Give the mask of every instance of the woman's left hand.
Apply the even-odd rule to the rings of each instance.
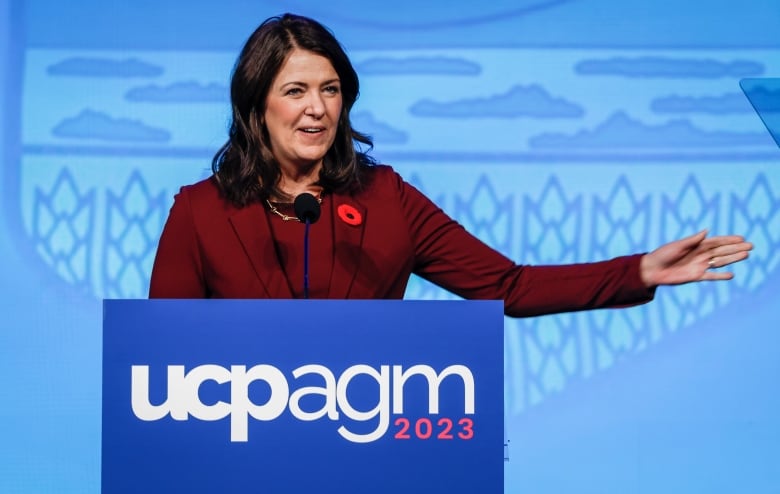
[[[729,272],[712,271],[711,268],[719,268],[746,259],[753,245],[737,235],[707,237],[707,231],[705,230],[694,235],[670,242],[643,256],[640,265],[640,275],[646,286],[674,285],[707,280],[728,280],[733,278],[733,273]]]

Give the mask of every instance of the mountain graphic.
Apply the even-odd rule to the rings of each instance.
[[[54,76],[89,77],[102,78],[129,78],[156,77],[162,75],[164,71],[162,67],[142,61],[136,58],[130,58],[119,60],[104,58],[72,57],[47,67],[47,74]]]
[[[179,82],[164,86],[153,84],[130,89],[125,95],[125,100],[136,102],[161,103],[226,103],[229,99],[229,89],[224,85],[213,83],[205,85],[192,80],[184,82]]]
[[[459,58],[438,56],[434,57],[420,57],[398,58],[380,57],[368,59],[356,65],[357,72],[361,75],[443,75],[456,76],[460,75],[469,76],[480,75],[482,66],[475,62]]]
[[[438,102],[426,99],[416,102],[409,110],[414,116],[424,117],[451,118],[511,118],[524,117],[547,118],[577,118],[584,115],[584,109],[579,105],[561,98],[553,97],[539,85],[535,84],[528,86],[516,85],[505,93],[483,98],[472,98],[446,102]]]
[[[710,78],[734,77],[739,78],[761,75],[765,70],[763,64],[747,60],[738,60],[730,62],[725,62],[709,59],[690,59],[663,57],[617,57],[605,59],[595,59],[579,61],[575,67],[575,72],[581,75],[604,75],[634,78]]]
[[[104,141],[125,142],[149,142],[160,143],[169,141],[171,136],[167,130],[149,126],[138,120],[123,118],[115,118],[103,113],[89,109],[85,109],[75,117],[67,118],[63,120],[52,129],[52,134],[57,137],[71,139],[95,139]]]
[[[616,148],[629,149],[654,148],[687,148],[749,146],[765,146],[771,142],[765,134],[760,133],[721,131],[707,131],[697,128],[687,120],[675,119],[660,125],[650,125],[631,118],[625,113],[621,111],[613,114],[605,121],[592,130],[584,130],[572,135],[560,133],[544,133],[529,139],[529,147],[537,149],[559,149],[563,148],[592,149]]]

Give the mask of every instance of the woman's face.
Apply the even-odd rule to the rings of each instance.
[[[332,145],[336,136],[342,105],[342,97],[339,76],[328,59],[315,53],[296,48],[290,53],[273,81],[267,97],[264,118],[265,125],[270,137],[272,151],[283,170],[301,171],[320,166],[323,158]]]

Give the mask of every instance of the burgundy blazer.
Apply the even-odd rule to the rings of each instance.
[[[330,214],[332,221],[332,259],[328,260],[327,299],[402,299],[410,275],[414,273],[467,299],[504,300],[506,315],[520,317],[587,309],[633,305],[651,300],[655,291],[643,285],[639,275],[639,255],[621,257],[603,262],[554,266],[519,266],[473,236],[387,166],[374,166],[367,173],[363,188],[354,194],[328,194],[323,204],[323,214]],[[213,177],[184,188],[177,195],[161,237],[153,269],[149,294],[151,298],[292,298],[293,294],[276,252],[269,216],[263,204],[257,203],[239,209],[222,198]],[[350,206],[360,214],[360,221],[345,221],[338,213],[338,206]]]

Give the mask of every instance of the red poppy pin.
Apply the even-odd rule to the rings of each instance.
[[[338,206],[337,211],[339,218],[346,223],[352,226],[359,226],[362,222],[362,217],[360,213],[357,209],[350,205],[346,204],[342,204]]]

